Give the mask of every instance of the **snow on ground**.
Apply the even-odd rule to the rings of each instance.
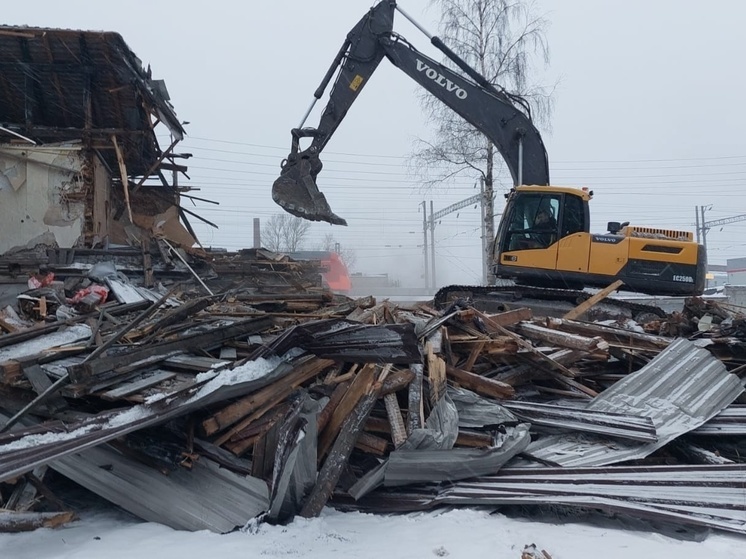
[[[641,559],[652,558],[701,559],[711,557],[728,559],[746,556],[746,538],[715,532],[702,542],[682,541],[654,533],[632,531],[580,524],[551,524],[514,519],[477,510],[456,510],[400,516],[381,516],[357,513],[344,513],[326,509],[320,518],[309,520],[297,519],[288,526],[261,525],[251,530],[219,535],[204,531],[195,533],[176,531],[156,523],[143,523],[123,513],[95,511],[83,514],[81,520],[55,530],[45,529],[19,534],[0,534],[0,558],[6,559],[213,559],[225,559],[259,557],[303,557],[309,559],[382,559],[444,557],[456,559],[520,559],[524,545],[535,543],[538,549],[545,549],[555,559]]]

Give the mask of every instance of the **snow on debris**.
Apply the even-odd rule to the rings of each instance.
[[[27,341],[18,343],[6,348],[0,349],[0,362],[21,358],[37,354],[49,349],[87,339],[91,336],[91,331],[90,327],[84,324],[76,324],[59,331],[44,335],[38,337]]]

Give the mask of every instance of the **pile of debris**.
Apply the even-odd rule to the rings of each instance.
[[[415,511],[440,506],[556,505],[598,509],[640,517],[746,533],[746,468],[743,464],[746,406],[740,405],[746,359],[742,316],[694,298],[683,312],[645,325],[592,323],[578,320],[589,304],[563,318],[536,316],[526,307],[488,315],[463,300],[441,310],[425,304],[402,307],[368,298],[351,300],[308,285],[278,280],[255,285],[235,284],[213,290],[206,282],[191,289],[136,290],[142,301],[123,300],[113,288],[104,302],[66,313],[25,328],[20,315],[0,322],[0,426],[0,529],[11,530],[67,522],[73,514],[44,481],[50,469],[142,518],[182,529],[227,532],[258,518],[273,522],[318,515],[325,505],[365,511]],[[279,258],[273,268],[278,275],[303,266]],[[225,259],[225,269],[245,267]]]

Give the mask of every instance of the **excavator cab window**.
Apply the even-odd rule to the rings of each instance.
[[[586,208],[587,204],[584,204],[583,200],[577,195],[565,194],[564,205],[562,214],[561,237],[565,237],[573,233],[584,232],[588,232],[588,221]]]
[[[517,196],[514,202],[510,217],[509,230],[505,242],[504,250],[510,251],[517,250],[546,248],[558,240],[558,220],[561,195],[532,193],[526,194],[522,193]]]

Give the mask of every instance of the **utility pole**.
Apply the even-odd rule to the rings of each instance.
[[[705,250],[707,249],[707,232],[713,227],[719,226],[742,221],[746,221],[746,214],[742,214],[716,220],[708,221],[705,220],[705,212],[712,209],[712,205],[696,207],[697,227],[697,240],[699,243],[700,237]]]
[[[431,261],[432,271],[431,275],[432,281],[432,286],[434,290],[437,287],[436,278],[436,270],[435,247],[435,237],[434,239],[435,223],[433,203],[431,199],[430,204],[430,228],[431,236],[430,235],[431,242]]]
[[[700,241],[700,221],[699,206],[695,206],[696,231],[696,241],[699,245]]]
[[[426,201],[423,200],[421,204],[423,211],[423,228],[424,242],[423,246],[424,260],[424,267],[425,289],[429,289],[430,287],[429,273],[428,250],[428,233],[427,212]]]
[[[707,251],[707,241],[706,237],[707,235],[708,227],[706,227],[705,216],[705,211],[711,209],[713,206],[700,206],[701,213],[701,217],[702,237],[702,243],[705,250],[705,255]]]

